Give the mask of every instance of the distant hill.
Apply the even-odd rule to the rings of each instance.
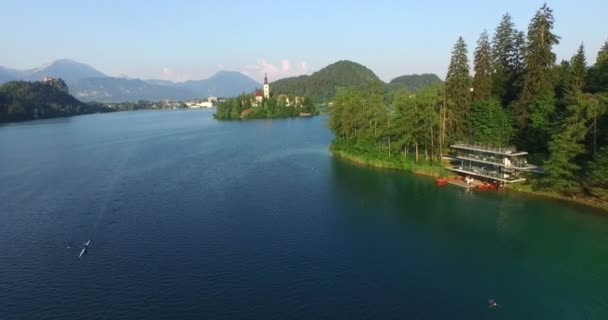
[[[437,75],[433,74],[414,74],[412,75],[406,75],[398,77],[390,81],[386,86],[391,90],[399,90],[401,89],[409,91],[416,91],[421,89],[425,87],[431,86],[443,82]]]
[[[88,65],[67,59],[61,59],[44,66],[28,70],[17,70],[0,67],[0,84],[10,81],[22,80],[39,81],[45,76],[60,78],[65,80],[74,96],[83,101],[117,102],[122,101],[153,100],[183,100],[201,98],[211,96],[231,97],[246,92],[251,92],[257,87],[261,87],[260,83],[238,72],[230,71],[221,71],[207,79],[190,81],[178,83],[165,80],[148,80],[132,79],[121,77],[110,77]]]
[[[334,98],[337,88],[342,87],[360,87],[369,85],[375,83],[384,84],[371,70],[360,64],[350,61],[343,60],[329,65],[309,76],[304,75],[302,76],[282,79],[271,83],[271,89],[275,94],[286,93],[284,94],[305,96],[310,98],[317,102],[327,102]]]
[[[101,72],[88,65],[67,59],[61,59],[40,67],[26,70],[18,70],[0,67],[0,84],[6,82],[19,80],[34,81],[38,81],[42,80],[44,76],[49,76],[62,79],[68,83],[84,78],[93,77],[105,77],[105,75]]]
[[[160,85],[137,79],[130,79],[106,77],[101,77],[97,78],[87,78],[78,80],[70,85],[70,90],[74,96],[83,101],[114,102],[121,102],[143,100],[150,100],[154,101],[163,100],[180,100],[192,98],[192,95],[190,91],[176,87]]]
[[[60,117],[99,112],[107,112],[111,110],[97,105],[86,104],[80,101],[68,93],[68,88],[62,80],[58,80],[51,82],[40,82],[14,81],[6,83],[0,86],[0,122],[17,121]]]
[[[68,59],[60,59],[62,60],[57,60],[47,65],[37,68],[25,71],[27,75],[25,80],[35,81],[39,81],[45,76],[49,76],[63,79],[65,81],[69,84],[83,78],[100,77],[105,77],[105,74],[88,65]]]
[[[193,80],[176,84],[181,88],[188,89],[197,97],[217,96],[224,97],[231,97],[236,96],[244,92],[249,93],[262,86],[262,84],[239,72],[233,71],[220,71],[209,78],[204,80]]]

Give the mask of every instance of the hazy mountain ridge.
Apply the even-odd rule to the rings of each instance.
[[[146,80],[116,77],[110,77],[88,65],[67,59],[62,59],[37,68],[26,70],[18,70],[0,67],[0,84],[11,81],[40,81],[45,76],[61,78],[66,81],[72,94],[82,101],[94,101],[109,102],[147,100],[183,100],[201,98],[209,96],[217,96],[228,97],[235,96],[244,92],[251,92],[257,87],[261,87],[260,83],[238,72],[232,71],[221,71],[207,79],[182,82],[173,82],[166,80]]]

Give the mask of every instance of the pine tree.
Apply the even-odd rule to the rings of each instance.
[[[475,74],[473,80],[473,101],[486,100],[492,95],[492,67],[491,48],[487,31],[484,30],[479,39],[477,45],[474,55],[474,68]]]
[[[584,48],[583,44],[581,44],[575,55],[570,62],[570,68],[568,77],[566,78],[564,99],[567,104],[571,104],[576,103],[577,99],[583,94],[583,90],[586,86],[587,68],[586,59],[584,53]]]
[[[467,115],[470,107],[471,99],[471,95],[470,91],[471,87],[469,71],[469,64],[467,54],[468,52],[466,44],[460,36],[452,52],[451,60],[446,78],[446,96],[448,103],[446,121],[446,129],[448,138],[454,141],[467,139],[469,131],[468,126]]]
[[[553,45],[559,44],[559,37],[552,33],[554,22],[552,11],[546,4],[539,9],[529,25],[524,60],[525,75],[523,81],[523,85],[515,110],[516,121],[520,131],[522,143],[531,151],[545,151],[550,123],[550,118],[555,109],[554,86],[552,69],[555,63],[555,55],[552,51]]]
[[[596,62],[595,66],[596,72],[595,86],[596,92],[608,92],[608,41],[606,41],[598,53]]]
[[[493,80],[493,85],[492,89],[493,95],[497,96],[505,105],[509,103],[512,97],[510,97],[511,87],[513,79],[515,66],[514,64],[517,60],[517,45],[516,41],[517,30],[514,29],[514,24],[509,13],[505,13],[495,31],[494,37],[492,41],[492,58]]]

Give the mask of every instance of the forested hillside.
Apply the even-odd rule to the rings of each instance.
[[[353,87],[357,88],[367,86],[371,84],[382,82],[371,70],[357,63],[349,61],[338,61],[316,72],[309,76],[302,76],[282,79],[270,84],[274,93],[282,93],[297,96],[305,96],[311,99],[316,103],[328,102],[335,96],[337,88],[344,87]]]
[[[424,88],[436,85],[442,82],[438,76],[434,74],[415,74],[411,75],[406,75],[398,77],[390,81],[387,85],[388,89],[392,91],[401,90],[405,90],[410,92],[414,92]]]
[[[76,99],[68,93],[67,87],[63,81],[59,80],[51,82],[38,82],[16,81],[6,83],[0,87],[0,122],[18,121],[59,117],[100,112],[108,112],[112,110],[103,106],[86,104]]]

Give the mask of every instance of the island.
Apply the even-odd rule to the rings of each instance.
[[[265,74],[263,90],[255,89],[253,93],[249,94],[242,94],[235,98],[227,99],[218,103],[214,118],[221,120],[235,120],[258,119],[273,118],[298,117],[305,117],[320,114],[319,110],[312,100],[301,96],[292,96],[282,93],[275,96],[271,94],[269,82]]]

